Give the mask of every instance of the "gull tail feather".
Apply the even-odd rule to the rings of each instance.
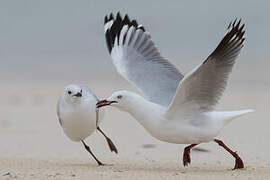
[[[255,112],[254,111],[253,109],[248,109],[244,110],[230,111],[223,112],[219,112],[222,113],[224,125],[226,125],[232,121],[233,120],[246,114],[251,112]]]

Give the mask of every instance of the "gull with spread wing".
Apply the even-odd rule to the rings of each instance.
[[[216,138],[224,126],[236,118],[253,111],[249,109],[245,110],[231,111],[215,111],[214,108],[218,102],[226,86],[228,78],[236,59],[240,52],[243,46],[245,30],[241,20],[236,20],[230,23],[223,38],[216,48],[202,64],[197,67],[185,76],[172,64],[161,55],[152,40],[149,34],[142,25],[138,25],[136,20],[130,20],[127,14],[123,19],[119,12],[115,18],[113,14],[105,17],[105,35],[108,49],[112,58],[113,63],[117,70],[123,77],[140,90],[144,94],[145,98],[132,92],[126,91],[120,91],[114,92],[108,99],[97,102],[97,107],[99,107],[111,105],[129,113],[154,137],[162,141],[178,144],[191,144],[184,149],[183,158],[183,165],[186,166],[191,162],[190,155],[190,149],[201,143],[213,141],[217,143],[230,153],[235,159],[235,164],[234,169],[244,168],[244,164],[240,157],[220,140]]]

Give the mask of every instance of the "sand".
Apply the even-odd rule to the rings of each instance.
[[[82,82],[86,84],[100,97],[107,97],[114,91],[118,89],[126,89],[136,91],[111,68],[101,71],[78,72],[74,79],[64,79],[65,73],[58,75],[62,78],[54,78],[50,76],[40,75],[33,77],[22,74],[21,79],[6,75],[2,80],[3,85],[0,90],[1,98],[0,106],[1,110],[0,119],[0,179],[113,179],[249,179],[270,179],[270,134],[269,130],[270,124],[269,118],[270,84],[268,68],[270,63],[259,62],[253,63],[242,63],[235,67],[226,91],[217,109],[232,110],[250,108],[256,109],[255,113],[249,114],[234,121],[225,128],[218,137],[239,154],[242,158],[246,166],[243,170],[232,171],[234,164],[233,158],[216,144],[212,142],[198,146],[209,151],[203,152],[191,151],[191,161],[190,167],[183,167],[181,160],[184,146],[172,144],[159,141],[150,136],[130,115],[113,108],[108,108],[101,128],[114,142],[117,146],[119,151],[118,155],[110,152],[104,139],[98,132],[94,134],[86,140],[94,153],[100,160],[108,165],[99,168],[96,163],[80,144],[71,141],[64,135],[56,117],[56,105],[57,99],[64,86],[72,82]],[[257,68],[250,74],[250,68]],[[79,75],[84,72],[84,76]],[[43,79],[38,82],[38,78]]]
[[[187,168],[179,167],[176,163],[172,163],[169,161],[154,161],[152,162],[148,160],[140,161],[133,161],[129,159],[113,160],[110,161],[114,164],[101,167],[96,166],[96,164],[90,163],[88,159],[54,159],[50,160],[40,159],[17,159],[1,159],[1,167],[3,167],[0,172],[4,175],[0,178],[9,179],[15,178],[19,179],[85,179],[140,179],[195,179],[201,180],[202,179],[241,179],[245,180],[252,179],[269,179],[270,173],[269,169],[263,165],[249,166],[242,170],[232,171],[227,163],[225,166],[220,163],[194,163],[191,167]]]

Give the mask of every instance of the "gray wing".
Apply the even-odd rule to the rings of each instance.
[[[61,116],[60,109],[60,105],[61,101],[60,103],[62,96],[62,94],[57,103],[57,112],[58,120],[60,125],[63,126],[63,121],[61,119],[60,114]]]
[[[127,80],[141,91],[148,100],[164,106],[168,106],[175,94],[178,85],[183,76],[171,63],[161,56],[150,36],[145,30],[143,26],[137,24],[136,20],[130,20],[127,14],[123,19],[119,12],[115,19],[112,13],[111,15],[105,17],[105,22],[104,27],[107,46],[115,66],[119,74],[120,74]]]
[[[179,85],[175,96],[168,110],[168,114],[179,111],[180,108],[186,107],[190,104],[192,108],[198,108],[202,110],[212,110],[217,103],[221,96],[226,86],[228,78],[237,57],[242,49],[245,38],[243,37],[245,32],[244,29],[244,25],[245,24],[241,25],[241,20],[232,22],[229,26],[227,32],[217,47],[207,59],[200,66],[196,68],[183,79]]]

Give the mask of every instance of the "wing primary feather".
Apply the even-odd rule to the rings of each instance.
[[[108,19],[107,14],[104,18],[104,23],[105,25],[108,21]]]
[[[144,32],[145,32],[145,28],[141,25],[140,26],[139,24],[138,29],[140,29]]]
[[[241,18],[238,22],[236,18],[232,23],[231,21],[228,27],[229,30],[221,41],[217,47],[209,57],[214,56],[217,54],[219,54],[219,56],[221,52],[225,51],[229,54],[231,50],[236,48],[236,47],[241,45],[244,42],[243,37],[245,33],[245,31],[243,31],[245,24],[244,24],[240,26],[241,22]],[[204,64],[209,60],[212,58],[208,58],[202,63]],[[227,54],[222,54],[222,55],[226,55]]]
[[[200,66],[196,68],[187,75],[180,83],[177,90],[172,102],[168,108],[167,115],[173,114],[178,112],[185,105],[190,105],[191,108],[198,110],[206,111],[213,110],[214,107],[218,102],[223,92],[226,87],[230,72],[231,72],[236,59],[238,56],[243,46],[243,42],[245,41],[244,35],[245,33],[244,29],[245,25],[241,23],[242,20],[237,18],[229,24],[228,29],[225,35],[220,42],[216,48]]]
[[[110,13],[109,21],[114,19],[114,17],[113,13]]]
[[[105,35],[106,39],[106,41],[107,47],[109,51],[109,53],[111,53],[112,47],[111,38],[111,34],[110,36],[109,30],[107,30]]]
[[[144,33],[145,30],[143,26],[138,24],[136,20],[132,20],[132,22],[127,14],[126,14],[123,19],[119,11],[116,15],[116,19],[113,14],[114,13],[110,13],[110,14],[105,16],[104,19],[104,24],[106,24],[113,20],[112,25],[106,30],[105,35],[106,39],[107,47],[110,53],[114,45],[114,42],[117,36],[118,42],[117,40],[117,45],[119,45],[120,36],[123,26],[128,25],[129,29],[130,27],[134,27],[137,31],[137,29],[141,29]],[[123,43],[125,43],[126,37],[124,34]]]
[[[130,19],[128,15],[123,16],[123,19],[119,11],[115,17],[112,14],[108,15],[104,18],[105,26],[104,28],[106,32],[105,35],[108,49],[111,55],[114,64],[118,72],[126,79],[138,88],[145,96],[148,100],[167,107],[171,101],[174,95],[178,85],[183,76],[168,60],[162,57],[151,38],[150,34],[145,29],[143,26],[138,24],[137,20],[133,19]]]
[[[136,20],[132,20],[131,22],[131,26],[132,25],[137,28],[138,26],[137,21]]]

